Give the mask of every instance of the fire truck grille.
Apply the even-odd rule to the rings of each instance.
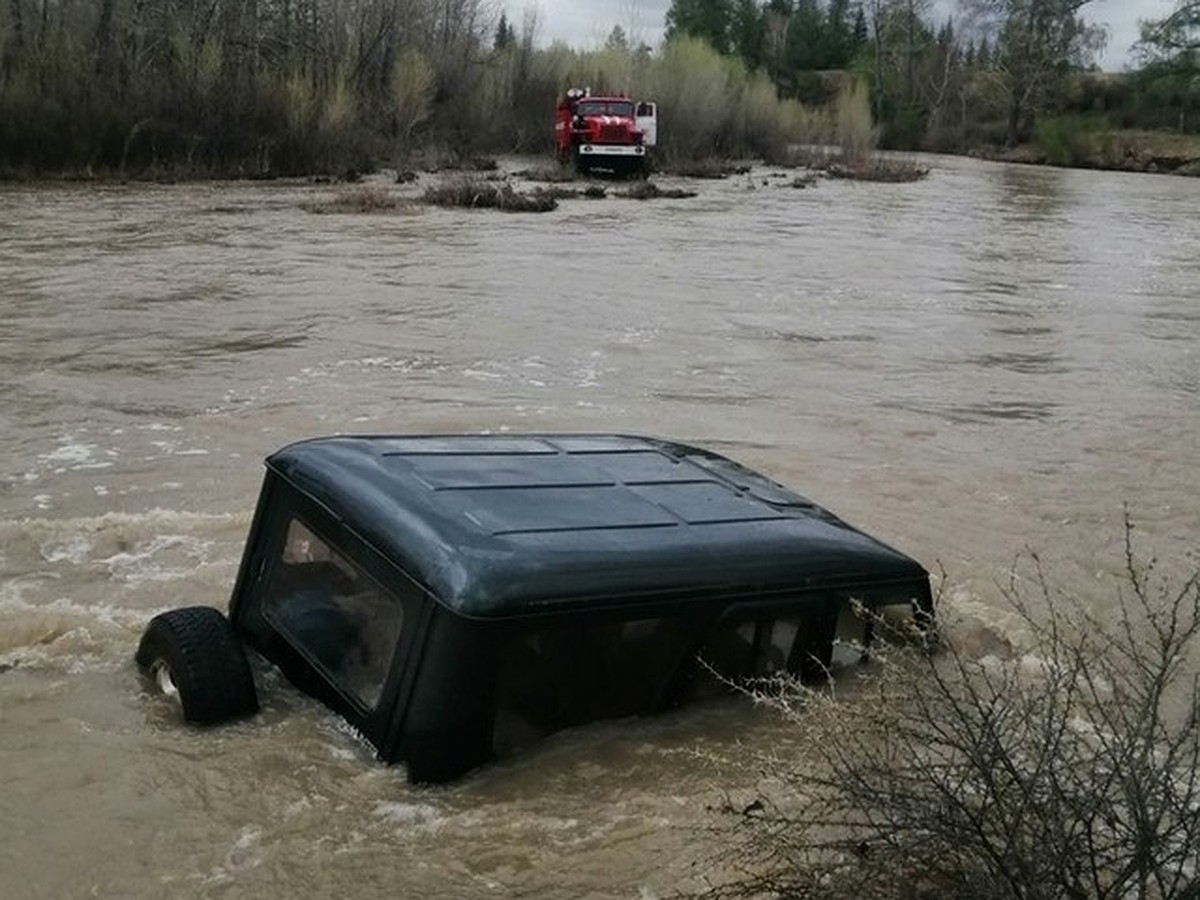
[[[626,140],[626,130],[624,125],[602,125],[599,134],[599,142],[622,142]]]

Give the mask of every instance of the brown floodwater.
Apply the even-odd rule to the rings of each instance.
[[[906,186],[825,182],[804,191],[767,169],[721,182],[695,182],[696,199],[568,201],[546,216],[432,209],[389,215],[315,215],[304,206],[333,197],[336,186],[273,184],[0,186],[0,898],[143,897],[449,896],[655,897],[697,881],[720,841],[706,829],[723,793],[752,787],[754,774],[713,761],[748,747],[796,747],[797,736],[766,712],[733,698],[655,718],[576,728],[442,790],[411,789],[327,712],[259,666],[263,711],[255,720],[205,732],[180,727],[139,679],[131,656],[145,621],[166,607],[227,603],[266,454],[296,438],[336,432],[615,431],[652,434],[704,445],[761,469],[945,574],[943,602],[966,646],[994,654],[1015,638],[999,591],[1019,554],[1036,549],[1054,587],[1103,611],[1115,596],[1127,504],[1140,546],[1169,577],[1185,570],[1200,526],[1200,181],[929,158],[930,179]]]

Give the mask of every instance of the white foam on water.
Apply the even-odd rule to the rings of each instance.
[[[15,578],[0,582],[0,610],[29,609],[35,608],[26,599],[27,593],[40,587],[42,582],[56,579],[57,575],[39,573],[39,574],[19,576]]]
[[[326,715],[318,722],[318,729],[325,732],[348,737],[357,745],[359,752],[340,743],[329,745],[329,751],[333,758],[344,761],[362,759],[364,754],[368,758],[374,758],[376,754],[375,748],[365,736],[339,715],[330,711],[326,711]]]
[[[204,886],[213,886],[227,884],[235,880],[239,875],[262,865],[264,860],[259,846],[262,838],[262,829],[256,826],[247,825],[240,830],[225,855],[222,865],[214,867],[209,873],[198,878]]]
[[[947,591],[942,597],[938,607],[938,618],[953,631],[957,644],[967,652],[968,656],[979,658],[990,655],[1005,659],[1013,658],[1017,645],[1024,640],[1026,631],[1019,618],[1012,612],[989,604],[964,587],[956,586]]]
[[[489,381],[502,381],[505,377],[504,373],[469,368],[462,371],[463,378],[464,377],[476,380]]]
[[[43,471],[51,471],[57,475],[72,471],[110,468],[113,464],[112,460],[118,456],[118,451],[111,449],[102,449],[99,445],[81,439],[74,435],[65,435],[58,438],[59,446],[53,450],[37,456],[36,460]]]
[[[26,613],[35,618],[66,623],[68,627],[75,627],[77,622],[123,630],[134,629],[142,625],[152,612],[122,607],[107,603],[83,603],[64,597],[41,603],[30,601],[26,596],[29,591],[40,587],[39,581],[57,581],[54,575],[45,575],[38,578],[18,579],[0,583],[0,611],[11,613]],[[16,622],[13,627],[1,633],[5,639],[26,626]],[[43,644],[50,642],[43,633],[35,642]],[[66,630],[59,628],[58,635],[65,634]]]
[[[147,613],[104,603],[80,603],[68,598],[59,598],[48,602],[35,602],[27,595],[45,588],[46,582],[57,583],[56,575],[47,574],[14,579],[0,584],[0,611],[7,623],[0,631],[0,664],[27,669],[47,669],[78,675],[90,672],[116,670],[125,664],[125,656],[111,653],[114,642],[126,643],[129,636],[138,632],[147,619]]]
[[[418,803],[380,802],[374,806],[373,814],[389,824],[396,825],[423,825],[432,823],[439,818],[438,809],[428,804]]]
[[[206,513],[156,507],[142,512],[132,513],[112,511],[96,516],[57,519],[43,518],[25,518],[18,520],[0,520],[0,537],[7,529],[16,528],[29,533],[47,532],[51,533],[76,532],[95,534],[114,528],[133,530],[140,528],[148,530],[158,527],[168,527],[179,530],[196,530],[209,527],[213,523],[232,523],[241,522],[248,525],[250,518],[250,512],[226,513]]]
[[[181,442],[176,440],[156,440],[149,443],[160,452],[160,456],[145,456],[145,460],[155,460],[163,457],[196,456],[205,456],[210,455],[210,451],[203,448],[181,446]]]
[[[106,566],[112,578],[128,583],[173,581],[186,578],[209,563],[213,542],[186,535],[163,534],[137,544],[131,549],[96,561]],[[170,562],[164,562],[155,558],[170,551]],[[181,555],[189,563],[184,565],[177,564]]]
[[[33,518],[15,521],[0,521],[0,540],[13,546],[28,541],[35,546],[41,560],[52,565],[99,566],[106,570],[112,579],[126,583],[171,581],[188,577],[203,567],[213,564],[216,541],[196,536],[195,532],[211,533],[213,523],[230,523],[248,518],[248,514],[202,514],[157,509],[141,514],[109,513],[96,517],[56,520]]]
[[[91,462],[99,448],[94,444],[79,442],[67,438],[56,450],[38,456],[38,460],[43,463],[53,465],[71,465]]]
[[[53,539],[42,544],[39,549],[41,557],[47,562],[52,563],[67,562],[78,565],[87,561],[90,553],[94,546],[94,542],[87,536],[78,533],[59,539]]]
[[[241,532],[250,514],[206,514],[157,509],[141,514],[117,513],[61,520],[36,518],[0,521],[0,544],[5,547],[4,569],[13,574],[0,582],[0,661],[12,665],[45,667],[73,673],[118,667],[127,663],[127,653],[114,654],[115,645],[126,646],[152,615],[178,604],[163,596],[164,609],[148,609],[135,585],[187,579],[215,566],[232,567],[237,561],[230,555],[230,542],[206,537],[216,529]]]

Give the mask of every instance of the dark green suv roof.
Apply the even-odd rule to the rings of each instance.
[[[440,603],[464,616],[483,618],[697,600],[753,600],[827,589],[850,593],[884,587],[928,593],[928,573],[914,560],[854,529],[811,501],[721,456],[689,446],[641,437],[612,435],[332,436],[289,445],[266,460],[270,469],[329,510],[342,523],[421,583]]]

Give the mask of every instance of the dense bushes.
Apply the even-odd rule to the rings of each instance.
[[[662,117],[662,153],[669,162],[723,154],[761,154],[788,142],[826,137],[824,119],[778,97],[768,79],[695,39],[679,39],[653,54],[645,47],[579,52],[561,45],[539,50],[534,45],[535,20],[498,48],[488,48],[488,22],[480,0],[400,0],[386,5],[364,0],[306,0],[290,6],[234,3],[117,6],[112,0],[90,0],[69,6],[62,0],[46,0],[35,16],[30,0],[0,3],[0,173],[104,173],[138,176],[337,174],[381,164],[402,165],[417,153],[550,152],[555,98],[569,85],[658,99]]]
[[[1036,122],[1033,136],[1035,145],[1049,164],[1063,166],[1080,166],[1093,165],[1105,155],[1101,146],[1104,139],[1105,123],[1095,117],[1073,116],[1063,116],[1055,118],[1044,117]]]
[[[481,93],[488,100],[479,117],[491,120],[490,148],[550,151],[552,112],[556,96],[567,86],[587,86],[597,93],[619,93],[656,100],[659,105],[659,154],[667,165],[716,156],[764,155],[785,143],[824,140],[830,136],[827,116],[810,112],[794,101],[780,100],[769,80],[763,73],[750,73],[739,60],[722,56],[698,38],[680,38],[664,46],[658,54],[614,48],[591,52],[576,52],[559,44],[543,52],[515,45],[494,56],[482,74]]]
[[[670,166],[716,155],[776,157],[794,143],[827,143],[847,134],[832,101],[857,80],[869,83],[872,127],[886,147],[957,151],[1035,138],[1048,158],[1070,161],[1080,156],[1079,129],[1070,122],[1038,126],[1045,118],[1104,118],[1115,126],[1196,130],[1200,117],[1193,53],[1161,56],[1127,79],[1084,73],[1078,65],[1088,51],[1085,45],[1038,88],[1036,109],[1017,102],[1000,48],[983,39],[977,47],[947,24],[935,33],[914,4],[877,3],[851,22],[844,2],[826,5],[821,34],[834,42],[820,50],[784,23],[774,5],[739,4],[743,12],[755,10],[771,28],[743,31],[723,55],[684,28],[657,51],[616,40],[596,51],[536,47],[536,14],[495,42],[486,0],[291,0],[279,4],[250,0],[173,0],[169,4],[99,0],[5,0],[0,3],[0,175],[104,173],[139,176],[336,174],[380,164],[409,165],[411,159],[508,152],[549,152],[554,100],[569,85],[659,100],[661,153]],[[797,4],[792,15],[810,15],[818,4]],[[836,72],[810,70],[818,61],[844,67]]]

